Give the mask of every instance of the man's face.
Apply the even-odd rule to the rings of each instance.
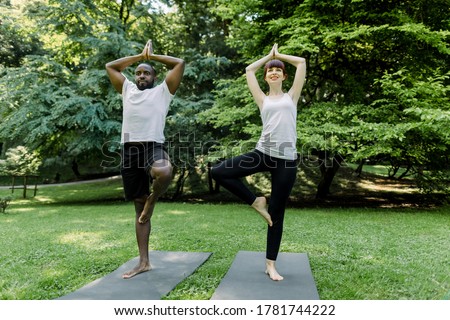
[[[144,64],[140,64],[135,70],[135,81],[137,86],[139,90],[143,90],[152,88],[153,87],[156,76],[155,77],[155,72],[151,66]]]

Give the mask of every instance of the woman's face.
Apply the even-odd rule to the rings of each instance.
[[[278,67],[269,67],[266,72],[265,79],[269,84],[271,83],[275,83],[284,81],[286,77],[282,68]]]

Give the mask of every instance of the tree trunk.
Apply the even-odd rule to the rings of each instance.
[[[174,200],[181,196],[183,193],[184,184],[186,179],[188,175],[187,173],[188,173],[187,169],[183,167],[183,168],[180,169],[179,176],[176,183],[175,191],[172,197],[172,200]]]
[[[81,175],[78,168],[78,164],[76,160],[73,160],[72,163],[72,167],[71,167],[73,172],[78,179],[79,177],[80,179]]]
[[[355,169],[355,173],[356,173],[358,177],[361,177],[363,166],[365,162],[366,161],[362,160],[361,161],[358,166],[356,170]]]
[[[327,165],[327,161],[326,152],[321,152],[320,157],[321,164],[320,168],[322,173],[320,182],[319,182],[316,195],[316,199],[325,199],[330,193],[330,187],[334,178],[344,159],[341,154],[335,154],[332,159],[331,166]]]
[[[209,161],[207,165],[208,171],[207,169],[208,177],[208,182],[209,190],[210,194],[215,194],[219,192],[220,190],[220,185],[212,179],[211,171],[212,165],[211,161],[210,163]]]

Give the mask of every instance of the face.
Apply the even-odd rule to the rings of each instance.
[[[139,90],[143,90],[152,88],[153,87],[156,76],[155,77],[155,72],[151,66],[144,64],[140,64],[135,70],[135,81],[137,86]]]
[[[266,72],[265,79],[269,84],[271,83],[282,82],[286,77],[282,68],[278,67],[269,67]]]

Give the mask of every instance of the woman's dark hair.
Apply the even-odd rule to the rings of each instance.
[[[283,70],[283,74],[287,76],[284,63],[282,61],[275,59],[273,59],[266,63],[265,67],[264,68],[264,79],[266,76],[267,70],[270,68],[277,67],[275,68],[280,68]]]

